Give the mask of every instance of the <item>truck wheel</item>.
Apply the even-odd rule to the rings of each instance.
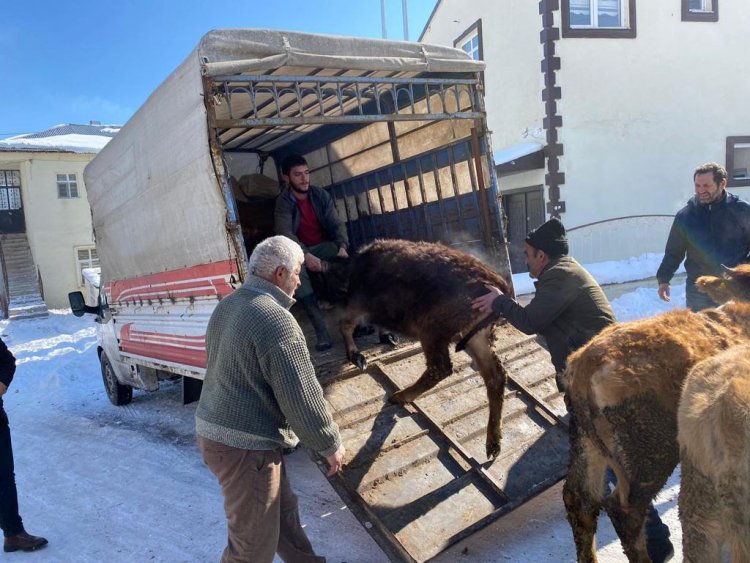
[[[120,384],[117,378],[110,362],[103,352],[100,357],[102,376],[105,389],[108,397],[112,404],[116,406],[120,406],[128,404],[132,401],[132,397],[133,387]]]

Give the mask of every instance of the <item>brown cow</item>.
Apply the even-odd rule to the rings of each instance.
[[[695,313],[685,309],[675,310],[647,319],[619,324],[605,329],[585,346],[570,356],[564,378],[571,409],[571,459],[569,473],[563,489],[563,496],[574,537],[579,561],[596,562],[595,535],[598,512],[604,507],[612,521],[629,561],[648,562],[643,525],[648,506],[664,484],[679,460],[677,440],[677,408],[684,379],[695,364],[735,344],[750,341],[750,265],[741,265],[726,272],[724,278],[700,277],[697,285],[719,302],[735,299],[719,308]],[[604,497],[604,473],[608,465],[617,477],[616,490]]]
[[[453,340],[465,335],[486,316],[472,310],[472,299],[487,292],[485,285],[494,285],[510,295],[509,285],[504,279],[473,256],[442,244],[401,240],[377,240],[360,250],[351,262],[346,310],[339,324],[345,342],[348,358],[363,370],[366,366],[366,360],[356,347],[352,335],[358,321],[363,320],[420,341],[427,363],[427,369],[414,384],[394,394],[392,400],[401,404],[411,402],[453,372],[448,346]],[[486,443],[487,458],[495,458],[500,452],[502,404],[507,375],[492,346],[492,323],[473,333],[466,342],[466,348],[478,369],[486,386],[489,403],[489,418]]]
[[[744,344],[730,349],[695,366],[686,379],[678,412],[678,435],[682,471],[679,504],[680,519],[682,524],[684,561],[691,563],[720,562],[723,543],[728,544],[732,562],[750,562],[750,345]]]

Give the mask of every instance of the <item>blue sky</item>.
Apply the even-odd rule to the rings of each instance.
[[[3,77],[0,93],[0,138],[18,134],[40,131],[59,123],[88,123],[91,119],[111,124],[123,124],[163,79],[188,55],[204,33],[215,28],[244,27],[270,28],[365,37],[381,37],[380,0],[99,0],[77,0],[73,2],[43,0],[1,1],[2,25],[0,29],[0,67]],[[410,40],[417,40],[437,0],[408,0]],[[403,39],[402,0],[386,0],[387,30],[389,39]]]

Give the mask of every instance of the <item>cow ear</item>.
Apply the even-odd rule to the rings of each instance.
[[[733,269],[728,267],[723,264],[721,264],[721,266],[723,273],[725,277],[732,277],[733,273]]]

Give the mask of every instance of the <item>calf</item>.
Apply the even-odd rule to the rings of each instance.
[[[366,360],[356,347],[352,334],[358,321],[363,320],[420,341],[426,360],[427,368],[416,382],[393,395],[392,400],[401,404],[411,402],[453,372],[448,346],[454,340],[466,335],[487,316],[472,310],[472,299],[487,292],[485,285],[494,285],[510,295],[509,284],[475,257],[442,244],[399,240],[377,240],[362,249],[351,261],[346,309],[340,321],[340,329],[345,342],[348,358],[361,369],[366,368]],[[502,406],[507,373],[494,352],[492,341],[492,324],[480,328],[469,337],[465,345],[484,381],[489,401],[489,418],[486,443],[487,458],[495,458],[500,451]]]
[[[682,474],[679,502],[680,519],[682,524],[684,561],[691,563],[708,563],[721,561],[721,550],[724,543],[729,545],[732,562],[750,562],[750,344],[734,347],[696,365],[686,378],[678,412],[678,436]]]
[[[608,512],[629,561],[648,562],[643,525],[648,506],[674,469],[679,459],[677,440],[677,408],[684,379],[695,364],[737,343],[750,341],[750,265],[742,265],[727,271],[724,278],[704,277],[698,280],[698,287],[720,302],[735,299],[719,308],[695,313],[685,309],[675,310],[648,319],[618,324],[604,330],[587,344],[569,357],[564,379],[572,417],[570,470],[562,491],[576,546],[579,561],[596,562],[595,537],[597,516],[602,506]],[[617,477],[616,490],[604,498],[604,473],[608,465]]]

